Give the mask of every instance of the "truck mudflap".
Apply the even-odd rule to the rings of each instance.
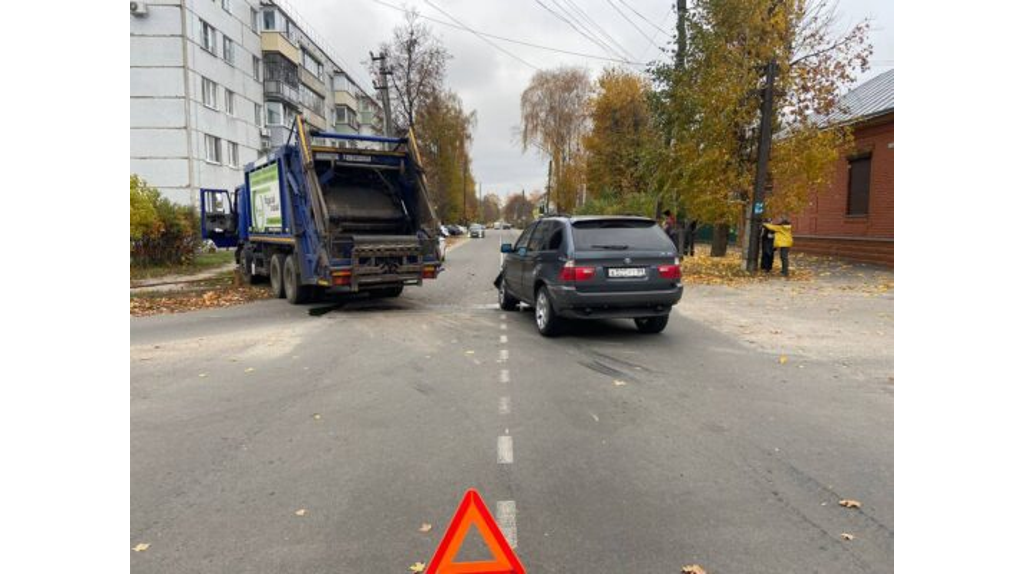
[[[435,258],[426,253],[428,245],[418,236],[358,236],[352,236],[351,265],[332,270],[332,286],[347,286],[353,291],[383,285],[421,283],[423,278],[435,278],[441,266]]]

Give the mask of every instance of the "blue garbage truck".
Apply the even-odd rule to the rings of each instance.
[[[425,279],[435,279],[442,270],[437,238],[438,225],[433,212],[414,134],[399,138],[341,134],[312,129],[298,115],[286,143],[244,169],[244,182],[233,190],[201,188],[200,209],[202,236],[222,248],[234,248],[240,276],[248,283],[269,282],[273,295],[297,304],[312,301],[325,292],[366,292],[375,297],[397,297],[408,285],[422,285]]]

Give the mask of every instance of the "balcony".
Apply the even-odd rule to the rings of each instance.
[[[276,80],[266,80],[264,83],[264,95],[266,99],[283,101],[288,103],[294,107],[299,107],[301,103],[298,89],[282,81]]]
[[[337,105],[344,105],[354,110],[358,108],[358,103],[354,95],[346,91],[334,91],[334,103]]]
[[[300,63],[300,55],[299,50],[282,32],[274,32],[266,31],[261,33],[261,48],[263,52],[275,52],[281,54],[297,65]]]

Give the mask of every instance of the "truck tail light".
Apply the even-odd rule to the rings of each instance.
[[[571,282],[586,281],[592,279],[595,275],[596,269],[592,266],[577,266],[573,260],[568,260],[560,272],[559,279],[565,282]]]
[[[658,270],[659,276],[664,279],[677,280],[681,280],[681,266],[677,257],[675,264],[667,265],[659,265]]]
[[[432,265],[423,265],[421,273],[422,278],[429,279],[435,279],[437,275],[437,270],[436,266]]]
[[[335,286],[344,286],[351,285],[351,277],[352,273],[351,270],[342,270],[332,273],[332,284]]]

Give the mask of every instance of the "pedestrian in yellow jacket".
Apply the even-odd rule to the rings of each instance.
[[[763,223],[764,227],[774,232],[775,236],[774,241],[774,246],[780,253],[780,257],[782,265],[782,276],[788,276],[789,266],[789,251],[793,244],[792,227],[789,219],[783,218],[779,224]]]

